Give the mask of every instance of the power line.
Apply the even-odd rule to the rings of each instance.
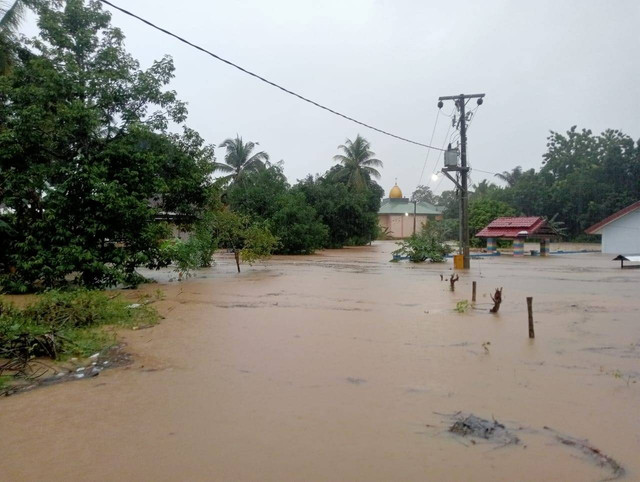
[[[428,150],[425,159],[419,180],[416,186],[420,186],[421,181],[423,177],[424,173],[428,160],[431,150]],[[436,129],[441,109],[438,109],[436,114],[436,118],[434,122],[434,125],[429,143],[430,145],[433,141],[433,139]]]
[[[470,170],[476,171],[487,174],[491,174],[495,175],[498,174],[498,173],[487,171],[475,168],[473,168]]]
[[[443,150],[436,147],[409,139],[378,128],[360,121],[354,118],[339,112],[301,95],[244,68],[212,52],[177,35],[166,29],[158,26],[147,20],[129,11],[114,4],[107,0],[98,0],[102,3],[108,5],[117,10],[144,23],[149,26],[186,44],[210,56],[255,78],[297,98],[340,117],[378,132],[405,142],[431,149],[438,150]]]
[[[444,147],[447,142],[447,139],[452,126],[450,122],[449,125],[443,141],[442,148],[438,154],[438,156],[434,164],[434,167],[432,173],[432,177],[435,172],[436,172],[440,158],[442,154],[445,150]]]

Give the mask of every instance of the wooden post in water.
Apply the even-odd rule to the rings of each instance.
[[[476,281],[473,281],[472,284],[472,302],[476,302]]]
[[[533,319],[533,315],[532,304],[533,298],[531,297],[527,297],[528,318],[529,338],[533,339],[535,337]]]

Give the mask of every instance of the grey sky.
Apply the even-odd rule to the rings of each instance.
[[[636,138],[640,137],[639,109],[640,105],[640,4],[637,0],[601,1],[462,1],[436,2],[420,0],[369,1],[361,0],[277,0],[203,1],[113,0],[124,7],[282,85],[354,117],[400,135],[428,143],[435,120],[439,95],[485,92],[487,96],[469,130],[469,160],[472,167],[497,173],[518,166],[539,168],[549,129],[563,131],[575,124],[599,132],[606,128],[617,128]],[[332,165],[337,145],[359,133],[371,141],[374,151],[385,164],[380,182],[387,193],[396,177],[406,196],[417,186],[427,150],[386,137],[310,106],[202,54],[118,12],[113,12],[113,23],[124,30],[128,50],[146,66],[166,53],[173,56],[178,71],[172,86],[189,105],[189,124],[213,144],[237,133],[260,144],[275,160],[285,160],[285,172],[292,183],[310,173],[322,173]],[[450,181],[430,181],[438,153],[434,150],[429,157],[422,184],[450,190]],[[442,145],[450,119],[441,115],[433,144]],[[473,182],[494,176],[472,171]],[[442,110],[451,113],[451,101]]]

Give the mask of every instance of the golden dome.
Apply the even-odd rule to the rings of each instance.
[[[401,198],[403,197],[401,189],[397,186],[397,183],[396,183],[389,193],[389,198]]]

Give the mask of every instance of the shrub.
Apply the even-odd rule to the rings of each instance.
[[[424,227],[422,231],[404,241],[397,243],[400,247],[392,253],[393,255],[408,256],[411,262],[422,262],[429,260],[432,262],[443,262],[446,255],[451,252],[451,248],[444,242],[443,237],[442,224],[433,222]]]

